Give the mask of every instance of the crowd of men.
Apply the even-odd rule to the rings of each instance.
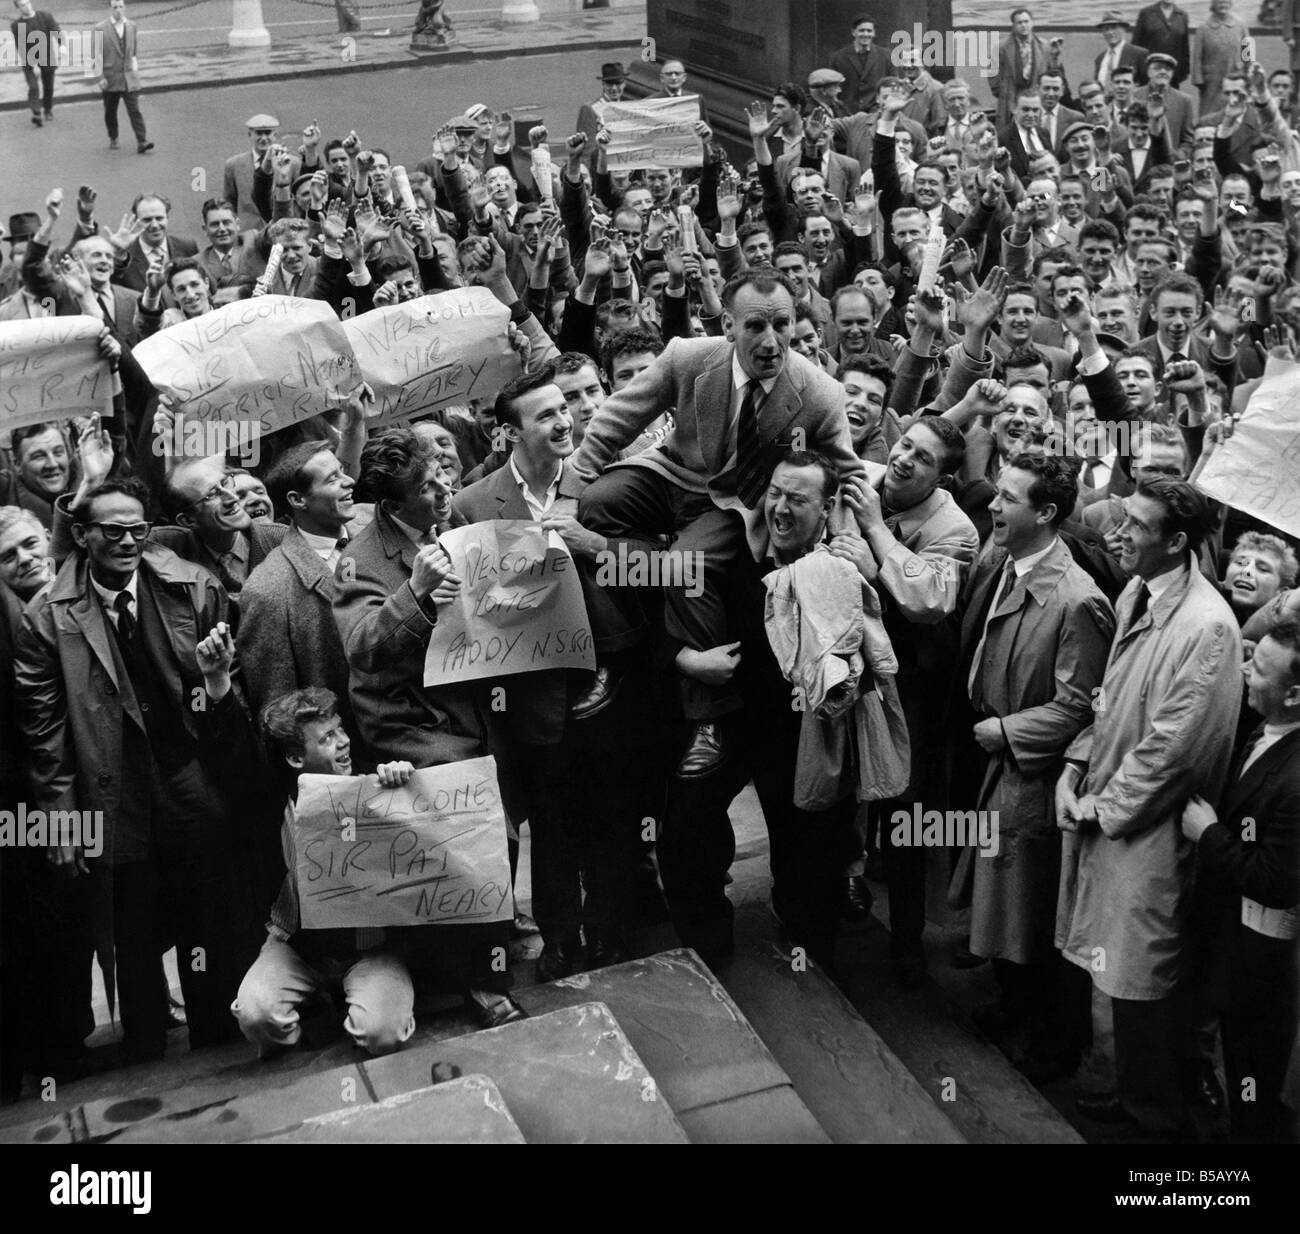
[[[1131,22],[1109,13],[1093,79],[1071,83],[1025,9],[1013,13],[988,113],[960,77],[937,83],[913,53],[892,58],[865,17],[830,63],[748,109],[749,150],[729,158],[700,99],[702,166],[612,169],[598,99],[582,106],[571,137],[469,105],[399,168],[381,123],[328,140],[314,123],[288,141],[276,116],[254,115],[194,238],[174,233],[167,185],[149,183],[105,217],[92,185],[11,219],[0,324],[55,315],[95,316],[114,379],[113,416],[18,427],[0,458],[0,791],[4,807],[102,813],[102,845],[0,850],[4,865],[4,1087],[84,1067],[93,957],[112,976],[127,1061],[161,1057],[175,1017],[161,958],[175,946],[191,1047],[244,1035],[265,1054],[296,1045],[313,998],[340,988],[352,1039],[377,1054],[408,1040],[424,983],[455,982],[486,1025],[518,1015],[494,957],[511,932],[541,930],[540,980],[626,959],[632,930],[666,910],[681,940],[721,967],[734,946],[726,886],[735,846],[727,807],[752,780],[769,834],[773,908],[791,941],[834,974],[837,935],[873,907],[867,874],[887,883],[893,976],[906,989],[925,980],[927,900],[968,913],[969,942],[944,963],[991,964],[1000,996],[974,1018],[1035,1083],[1072,1075],[1091,1048],[1094,987],[1113,1012],[1115,1089],[1078,1095],[1083,1115],[1174,1139],[1223,1122],[1243,1138],[1291,1135],[1286,1079],[1300,1015],[1300,593],[1294,540],[1194,485],[1275,374],[1300,386],[1300,154],[1293,69],[1222,57],[1228,0],[1218,0],[1192,55],[1183,11],[1156,3]],[[258,460],[192,456],[177,446],[176,411],[132,354],[142,339],[250,296],[318,299],[349,318],[471,284],[507,305],[521,372],[491,397],[380,429],[366,424],[366,391],[258,442]],[[511,830],[530,829],[533,925],[302,930],[290,838],[298,774],[374,774],[381,785],[488,752],[496,756]],[[423,656],[440,614],[464,585],[438,535],[492,518],[536,521],[573,555],[591,624],[597,666],[426,688]],[[994,819],[995,846],[930,838],[930,813]],[[628,73],[615,62],[600,71],[601,99],[623,99]],[[664,97],[693,93],[680,60],[660,69]],[[669,560],[650,587],[608,565]]]

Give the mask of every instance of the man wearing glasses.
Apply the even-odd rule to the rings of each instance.
[[[121,479],[78,493],[71,514],[75,550],[28,609],[18,639],[15,667],[19,720],[31,756],[31,779],[40,809],[83,823],[53,836],[47,857],[53,872],[54,972],[49,984],[48,1024],[75,1056],[80,1032],[64,1017],[59,1003],[89,986],[91,951],[114,958],[127,1062],[163,1057],[169,1015],[168,990],[159,979],[159,956],[175,945],[192,1049],[232,1038],[229,1009],[242,967],[237,940],[251,923],[238,912],[234,857],[238,844],[218,782],[208,768],[203,716],[190,705],[204,686],[196,654],[199,639],[225,623],[228,601],[212,576],[148,539],[147,490],[137,479]]]

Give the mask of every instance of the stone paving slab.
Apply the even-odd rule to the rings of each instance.
[[[593,1001],[414,1050],[408,1049],[362,1064],[369,1084],[378,1102],[428,1083],[434,1062],[492,1076],[528,1143],[688,1143],[688,1137],[650,1073],[607,1006]]]
[[[284,1144],[455,1144],[460,1145],[523,1144],[527,1141],[493,1080],[483,1075],[467,1075],[452,1081],[398,1094],[372,1105],[338,1110],[308,1119],[287,1130],[258,1138],[257,1143]]]
[[[517,992],[513,997],[531,1016],[595,1000],[607,1005],[679,1118],[695,1109],[790,1084],[790,1080],[726,991],[693,950],[678,949]]]

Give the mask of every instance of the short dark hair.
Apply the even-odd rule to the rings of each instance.
[[[515,402],[525,395],[554,382],[556,369],[554,363],[543,363],[535,372],[522,374],[508,382],[502,387],[497,395],[494,405],[495,420],[498,425],[511,425],[520,428],[521,422]]]
[[[169,288],[173,279],[179,274],[191,271],[197,272],[203,280],[211,297],[216,292],[215,284],[208,270],[202,265],[197,257],[187,257],[172,261],[167,267],[165,275],[165,282]]]
[[[615,316],[624,316],[639,320],[639,313],[638,306],[629,299],[621,298],[613,298],[602,302],[596,307],[596,325],[603,331],[609,331],[611,323]]]
[[[802,111],[807,102],[807,95],[803,87],[794,82],[787,81],[777,85],[773,91],[773,98],[778,96],[786,98],[788,102],[798,110]]]
[[[756,220],[744,224],[737,233],[737,244],[743,247],[745,241],[756,234],[767,234],[769,238],[774,240],[774,235],[771,227],[765,220]]]
[[[328,689],[312,686],[282,695],[265,705],[261,712],[260,721],[268,750],[276,761],[305,753],[305,726],[314,722],[333,718],[338,715],[338,701],[336,695]]]
[[[1191,294],[1195,296],[1198,313],[1205,300],[1204,292],[1199,280],[1181,271],[1171,271],[1158,280],[1150,294],[1150,305],[1153,311],[1158,311],[1160,297],[1167,292]]]
[[[962,430],[950,421],[938,415],[926,414],[914,420],[905,431],[918,426],[927,428],[940,440],[943,456],[940,462],[941,475],[955,474],[964,459],[966,448],[966,440]]]
[[[582,352],[564,352],[552,361],[555,375],[567,375],[579,373],[583,367],[590,367],[604,383],[599,363],[594,357]]]
[[[657,356],[662,353],[665,345],[659,331],[647,326],[633,326],[625,329],[616,330],[604,339],[601,350],[601,365],[607,378],[612,382],[614,362],[623,354],[648,353]]]
[[[1041,271],[1044,265],[1050,263],[1057,263],[1072,264],[1075,259],[1075,253],[1067,246],[1056,246],[1043,250],[1035,255],[1031,267],[1031,273],[1036,277]]]
[[[356,492],[358,499],[378,504],[385,500],[405,502],[415,481],[422,479],[429,461],[434,457],[433,447],[409,427],[385,429],[368,440],[362,451],[360,476]]]
[[[1106,219],[1093,219],[1081,226],[1077,242],[1080,247],[1088,239],[1103,239],[1115,245],[1117,250],[1121,243],[1121,237],[1115,226]]]
[[[418,280],[418,271],[410,258],[401,254],[391,254],[382,258],[374,267],[375,276],[380,284],[389,281],[394,275],[403,270],[410,270],[415,273]]]
[[[821,470],[823,478],[822,487],[823,500],[829,500],[835,496],[839,486],[839,479],[837,471],[829,459],[821,453],[810,450],[791,450],[783,457],[778,459],[774,467],[783,465],[799,468],[815,467]]]
[[[782,288],[790,297],[792,303],[797,300],[798,294],[792,281],[785,275],[770,267],[759,267],[743,270],[733,275],[724,286],[721,297],[724,308],[730,310],[738,293],[746,287],[753,287],[760,295],[769,295]]]
[[[880,380],[884,386],[886,407],[895,378],[894,370],[885,362],[877,356],[867,353],[861,353],[847,357],[842,361],[836,374],[837,380],[843,382],[845,376],[850,372],[856,372]]]
[[[1003,372],[1013,369],[1023,369],[1041,366],[1047,367],[1050,376],[1051,365],[1045,356],[1033,344],[1027,343],[1015,348],[1006,356],[1002,363]]]
[[[1089,285],[1085,272],[1077,265],[1071,263],[1062,266],[1053,273],[1050,282],[1050,286],[1053,290],[1057,281],[1063,278],[1082,278],[1085,282],[1085,287]]]
[[[1136,486],[1136,495],[1151,499],[1162,507],[1160,534],[1168,539],[1180,533],[1186,535],[1189,553],[1196,555],[1209,530],[1210,512],[1207,500],[1187,481],[1159,476],[1144,479]]]
[[[927,158],[918,163],[913,173],[913,182],[915,182],[915,177],[921,170],[926,169],[937,171],[941,174],[945,186],[948,185],[950,178],[948,168],[934,159]]]
[[[1300,684],[1300,621],[1290,614],[1277,616],[1270,624],[1262,638],[1271,638],[1290,652],[1289,674],[1293,683]]]
[[[210,198],[202,204],[202,221],[206,225],[209,215],[216,210],[226,210],[238,216],[237,208],[227,198]]]
[[[289,492],[305,492],[310,484],[305,471],[307,464],[320,453],[334,451],[332,446],[327,440],[303,441],[289,448],[275,460],[265,476],[265,485],[277,513],[284,514],[289,513],[287,498]]]
[[[773,254],[773,262],[780,256],[798,256],[806,262],[807,254],[802,244],[794,241],[782,241],[775,246]]]
[[[1053,528],[1059,527],[1071,514],[1078,500],[1077,468],[1074,462],[1062,455],[1036,448],[1014,451],[1004,466],[1029,471],[1034,476],[1027,493],[1028,499],[1033,508],[1040,511],[1050,504],[1055,506],[1055,512],[1050,524]]]
[[[106,480],[88,493],[72,507],[70,513],[74,525],[84,525],[91,521],[94,503],[98,498],[115,494],[120,494],[137,501],[146,512],[150,507],[150,493],[144,482],[134,476]]]

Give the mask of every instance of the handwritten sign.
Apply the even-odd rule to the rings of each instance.
[[[377,309],[342,323],[366,381],[376,393],[376,418],[382,423],[399,423],[448,405],[467,403],[471,397],[490,398],[508,381],[520,375],[520,361],[506,339],[510,312],[487,288],[469,287],[435,294]]]
[[[549,537],[537,523],[512,520],[491,520],[455,529],[438,537],[463,585],[457,598],[441,608],[426,654],[424,684],[430,686],[554,668],[595,668],[590,626],[580,582],[571,557],[557,537]]]
[[[693,128],[700,118],[698,95],[684,95],[676,98],[651,98],[614,102],[602,101],[593,105],[604,126],[610,131],[611,141],[606,150],[606,164],[611,171],[653,167],[664,168],[701,166],[703,162],[703,145]]]
[[[62,316],[0,323],[0,433],[34,424],[97,413],[106,416],[112,415],[112,377],[108,364],[100,356],[97,342],[104,324],[91,316]]]
[[[302,775],[290,836],[303,929],[481,923],[509,920],[513,913],[506,826],[493,757],[484,757],[416,771],[404,787],[381,789],[375,776]]]
[[[360,381],[355,355],[333,309],[323,301],[270,295],[235,302],[162,330],[134,347],[134,354],[155,386],[170,397],[177,411],[196,421],[249,424],[248,434],[255,439],[339,405]]]
[[[1256,517],[1291,536],[1300,537],[1300,364],[1289,364],[1284,368],[1271,359],[1264,381],[1255,389],[1232,436],[1215,450],[1195,484],[1205,495]]]

